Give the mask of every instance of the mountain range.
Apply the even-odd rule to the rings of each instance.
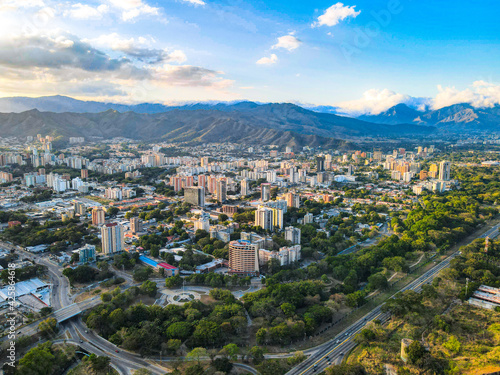
[[[160,140],[176,142],[238,142],[248,144],[256,143],[301,146],[339,146],[343,140],[358,140],[366,138],[387,138],[439,136],[443,132],[449,133],[499,131],[500,117],[500,106],[480,110],[467,104],[460,104],[432,111],[418,111],[402,103],[378,115],[364,115],[357,119],[333,114],[334,107],[316,107],[312,110],[288,103],[257,103],[249,101],[225,103],[209,102],[170,106],[152,103],[132,105],[82,101],[62,96],[35,98],[17,97],[0,99],[0,113],[0,125],[2,137],[44,134],[60,135],[66,137],[74,136],[111,138],[119,136],[139,140]]]
[[[455,133],[500,132],[500,105],[496,105],[488,108],[476,108],[466,103],[461,103],[435,110],[419,111],[409,107],[405,104],[399,104],[377,115],[365,115],[358,117],[358,119],[374,123],[390,125],[394,125],[404,123],[437,127],[440,132]]]
[[[313,112],[292,104],[268,104],[260,105],[250,102],[244,102],[218,109],[173,109],[167,112],[148,114],[132,112],[120,112],[113,110],[97,113],[83,113],[67,112],[63,113],[43,112],[35,109],[19,113],[0,113],[0,131],[3,137],[43,134],[60,135],[66,137],[74,136],[111,138],[120,137],[149,141],[158,140],[177,142],[238,142],[248,144],[272,144],[298,146],[338,146],[340,139],[358,139],[362,137],[393,137],[418,134],[425,135],[431,134],[434,128],[410,124],[397,126],[371,123],[337,115]]]

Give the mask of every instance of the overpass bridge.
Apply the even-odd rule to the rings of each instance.
[[[98,305],[102,302],[99,296],[97,296],[92,298],[78,303],[74,303],[58,310],[52,313],[52,317],[56,319],[59,324],[73,317],[79,315],[83,311],[90,308],[94,307]]]

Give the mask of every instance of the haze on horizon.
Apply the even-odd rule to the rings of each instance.
[[[3,0],[0,4],[0,97],[23,96],[65,95],[84,100],[108,101],[117,103],[250,100],[262,102],[289,102],[336,106],[351,114],[378,113],[401,102],[416,108],[426,107],[437,108],[467,101],[478,108],[500,104],[498,65],[500,54],[497,17],[500,5],[492,0],[471,3],[446,1],[359,0],[342,3],[329,0],[309,3],[291,1],[139,0],[69,0],[62,3],[55,0]]]

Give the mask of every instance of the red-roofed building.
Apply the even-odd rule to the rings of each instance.
[[[170,277],[179,274],[179,269],[176,267],[164,262],[160,262],[162,263],[158,263],[158,268],[162,267],[165,271],[165,276]]]

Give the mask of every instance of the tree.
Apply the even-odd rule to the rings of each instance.
[[[213,367],[218,371],[220,371],[224,373],[228,373],[232,371],[233,365],[229,359],[225,357],[221,358],[216,358],[213,362]]]
[[[232,361],[236,361],[239,353],[239,349],[237,345],[232,343],[225,345],[222,350],[223,353]]]
[[[88,360],[93,370],[97,372],[106,371],[109,369],[110,363],[110,358],[106,356],[98,356],[92,353],[88,358]]]
[[[372,275],[368,277],[368,284],[369,290],[372,290],[383,289],[387,288],[388,284],[387,278],[382,274],[381,273],[377,273]]]
[[[205,348],[201,347],[197,347],[190,351],[186,356],[187,359],[190,360],[196,360],[199,366],[200,362],[200,359],[204,357],[208,357],[209,356],[207,351]]]
[[[167,328],[166,333],[167,337],[174,339],[186,340],[191,334],[192,330],[191,324],[187,322],[176,322],[172,324]]]
[[[224,222],[228,220],[228,216],[227,215],[222,213],[223,214],[219,214],[218,217],[219,222]]]
[[[116,207],[111,206],[109,207],[108,207],[106,211],[107,211],[107,214],[111,217],[112,217],[116,216],[119,212],[120,210]]]
[[[16,373],[24,375],[34,374],[39,375],[48,375],[52,374],[52,370],[55,363],[55,356],[51,353],[52,343],[50,342],[46,342],[35,347],[28,351],[24,357],[19,360],[19,366]]]
[[[281,305],[281,309],[286,316],[289,317],[293,316],[293,315],[295,312],[295,306],[290,303],[284,303]]]
[[[158,289],[157,285],[154,281],[145,280],[140,287],[140,290],[141,294],[148,295],[151,297],[155,297],[157,293]]]
[[[356,292],[346,295],[346,303],[348,307],[354,308],[359,307],[366,303],[365,294],[363,291],[356,291]]]
[[[168,288],[172,288],[177,287],[182,285],[183,281],[182,277],[178,274],[177,275],[170,277],[165,280],[165,286]]]
[[[220,338],[220,327],[216,322],[206,320],[202,320],[197,325],[193,334],[193,338],[199,343],[203,345],[210,345],[216,343]]]
[[[52,313],[53,310],[52,307],[44,307],[40,310],[40,314],[44,317]]]
[[[168,339],[166,347],[168,352],[174,354],[179,350],[182,344],[182,341],[178,339]]]
[[[54,318],[48,318],[39,323],[38,328],[39,332],[43,335],[45,336],[49,336],[57,332],[57,320]]]
[[[261,347],[257,346],[253,346],[250,350],[250,353],[252,357],[254,363],[257,364],[263,361],[264,359],[264,351]]]
[[[450,350],[452,353],[456,354],[460,351],[461,345],[457,338],[453,335],[449,337],[449,339],[443,345],[446,349]]]
[[[407,352],[408,362],[411,364],[415,364],[424,356],[426,352],[424,347],[419,341],[415,340],[408,347],[406,351]]]
[[[109,269],[109,264],[107,262],[103,261],[99,261],[97,264],[97,268],[98,268],[102,271],[108,271]]]
[[[153,272],[151,268],[147,267],[143,267],[145,268],[141,268],[134,271],[133,276],[134,281],[136,281],[140,282],[148,280],[148,279],[152,272]]]
[[[354,365],[344,363],[342,364],[329,367],[325,370],[326,375],[366,375],[366,372],[363,366],[358,364],[352,364]]]
[[[355,337],[355,341],[360,344],[367,344],[371,341],[373,341],[376,337],[376,335],[374,331],[370,329],[366,328],[362,330]]]

